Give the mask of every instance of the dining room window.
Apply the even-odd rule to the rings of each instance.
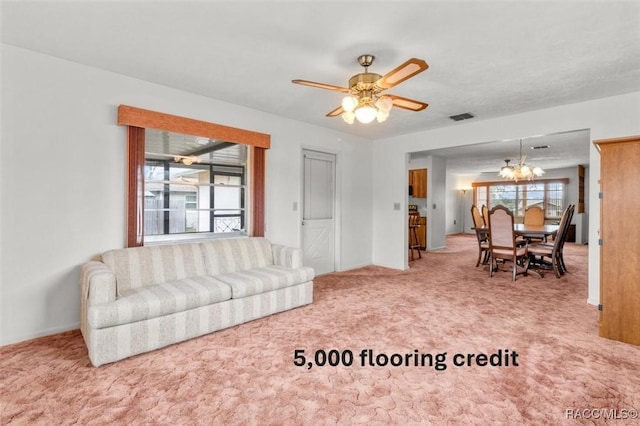
[[[473,183],[475,204],[479,206],[486,205],[490,209],[498,205],[504,205],[512,211],[515,217],[523,217],[526,209],[533,206],[541,207],[545,213],[545,219],[560,219],[566,204],[566,190],[569,179],[559,179],[557,180],[549,180],[529,182],[477,182]]]

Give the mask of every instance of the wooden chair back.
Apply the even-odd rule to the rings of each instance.
[[[412,228],[416,228],[420,226],[419,222],[420,220],[420,216],[417,214],[410,214],[409,217],[409,227]]]
[[[571,223],[575,207],[576,206],[572,204],[567,207],[563,213],[559,227],[559,231],[557,237],[556,235],[556,240],[560,240],[559,243],[560,249],[564,244],[568,236]]]
[[[484,222],[484,223],[487,227],[489,224],[488,218],[488,214],[489,210],[487,206],[483,204],[481,208],[482,215]]]
[[[515,281],[517,273],[522,273],[527,274],[529,265],[527,245],[517,247],[515,238],[513,213],[506,207],[502,205],[498,205],[491,209],[488,214],[489,222],[489,248],[491,259],[489,271],[489,275],[492,276],[493,272],[498,269],[497,259],[502,259],[512,261],[512,280]]]
[[[472,205],[471,208],[471,212],[473,220],[474,226],[476,228],[480,228],[484,226],[485,226],[485,224],[484,220],[480,211],[476,205]]]
[[[544,210],[537,206],[533,206],[526,209],[524,215],[524,224],[529,225],[537,225],[541,226],[544,225]]]
[[[508,208],[502,205],[498,205],[491,209],[488,214],[489,222],[489,234],[490,244],[492,248],[509,249],[514,249],[515,247],[514,219],[513,214]]]

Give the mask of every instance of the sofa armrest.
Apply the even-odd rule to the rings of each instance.
[[[116,300],[116,276],[104,263],[97,261],[90,261],[82,265],[81,272],[81,292],[82,302],[86,301],[88,305],[92,305],[100,303],[104,303]]]
[[[301,249],[275,244],[272,244],[272,250],[274,258],[274,264],[291,268],[299,268],[303,266],[303,254]]]

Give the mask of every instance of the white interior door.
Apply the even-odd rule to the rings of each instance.
[[[323,274],[335,271],[335,189],[335,155],[308,150],[304,150],[304,184],[302,234],[304,258],[304,265],[314,268],[316,274]]]

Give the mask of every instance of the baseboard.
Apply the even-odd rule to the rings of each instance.
[[[1,342],[0,340],[0,346],[5,346],[26,341],[31,340],[42,337],[56,334],[73,330],[79,329],[80,325],[79,321],[77,322],[66,326],[54,327],[32,333],[27,334],[19,336],[13,336],[6,338],[4,335]]]
[[[599,305],[599,301],[591,300],[593,299],[588,298],[587,301],[588,304],[592,305],[597,306]]]
[[[335,272],[343,272],[361,268],[369,266],[373,266],[373,264],[369,263],[364,264],[352,265],[342,268],[341,268]]]

